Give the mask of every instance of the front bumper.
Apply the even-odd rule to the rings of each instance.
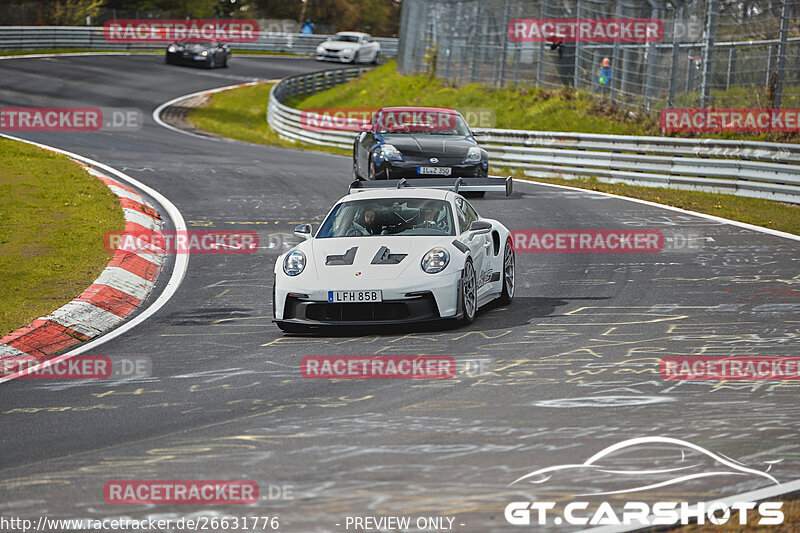
[[[354,53],[345,54],[341,52],[335,51],[327,51],[321,53],[317,51],[316,59],[319,61],[335,61],[345,63],[347,63],[353,60]]]
[[[358,286],[341,287],[321,286],[321,281],[303,286],[299,283],[290,289],[280,282],[287,277],[279,275],[275,288],[275,322],[310,325],[382,325],[429,321],[458,317],[458,292],[460,284],[461,272],[454,269],[452,273],[430,275],[430,279],[414,283],[402,283],[398,280],[367,280]],[[383,302],[378,303],[328,303],[328,290],[381,290]]]
[[[420,160],[394,161],[384,160],[379,163],[376,163],[375,172],[377,179],[399,179],[404,178],[408,179],[419,178],[440,178],[445,177],[450,178],[467,177],[488,177],[488,163],[483,162],[466,164],[459,161],[450,163],[444,162],[433,164],[426,160]],[[420,174],[418,169],[421,167],[447,167],[451,168],[451,175]]]
[[[169,64],[184,65],[205,65],[209,62],[208,56],[199,56],[192,54],[186,55],[177,51],[176,53],[166,53],[166,60]]]

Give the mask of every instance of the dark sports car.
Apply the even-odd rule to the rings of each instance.
[[[167,47],[166,54],[166,64],[189,65],[195,65],[207,68],[224,67],[228,67],[231,55],[231,51],[228,45],[217,43],[172,43]]]
[[[479,147],[464,119],[457,111],[443,108],[401,107],[387,107],[379,110],[373,115],[370,124],[364,125],[354,144],[353,163],[354,178],[358,180],[391,179],[445,176],[454,177],[488,177],[488,153]]]

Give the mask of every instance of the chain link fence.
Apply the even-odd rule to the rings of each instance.
[[[616,104],[656,111],[668,107],[720,107],[800,108],[800,0],[752,1],[701,0],[681,2],[646,1],[550,0],[403,0],[398,65],[401,73],[421,72],[459,84],[476,82],[496,86],[521,85],[548,88],[572,87],[606,96]],[[515,25],[521,19],[651,19],[660,25],[663,34],[649,42],[600,42],[590,39],[565,39],[554,33],[538,42],[522,42],[512,37]],[[610,61],[610,69],[604,77],[603,59]]]

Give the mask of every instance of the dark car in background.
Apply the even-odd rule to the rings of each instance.
[[[444,176],[449,177],[488,177],[488,153],[478,146],[465,120],[457,111],[444,108],[406,107],[386,107],[377,111],[373,116],[370,123],[363,126],[354,143],[353,164],[354,179],[360,180],[391,179]]]
[[[167,46],[165,59],[167,64],[186,65],[193,65],[207,68],[224,67],[228,67],[230,61],[231,51],[228,45],[220,43],[205,43],[193,42],[191,43],[172,43]]]

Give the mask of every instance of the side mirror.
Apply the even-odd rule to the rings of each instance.
[[[294,235],[306,240],[310,239],[312,237],[311,232],[312,234],[312,226],[309,224],[303,224],[297,225],[294,229]]]
[[[468,231],[470,234],[470,240],[473,236],[489,233],[492,229],[492,224],[489,222],[481,220],[475,220],[469,225]]]
[[[359,126],[359,131],[364,132],[368,132],[372,130],[372,126],[370,123],[366,123]]]

